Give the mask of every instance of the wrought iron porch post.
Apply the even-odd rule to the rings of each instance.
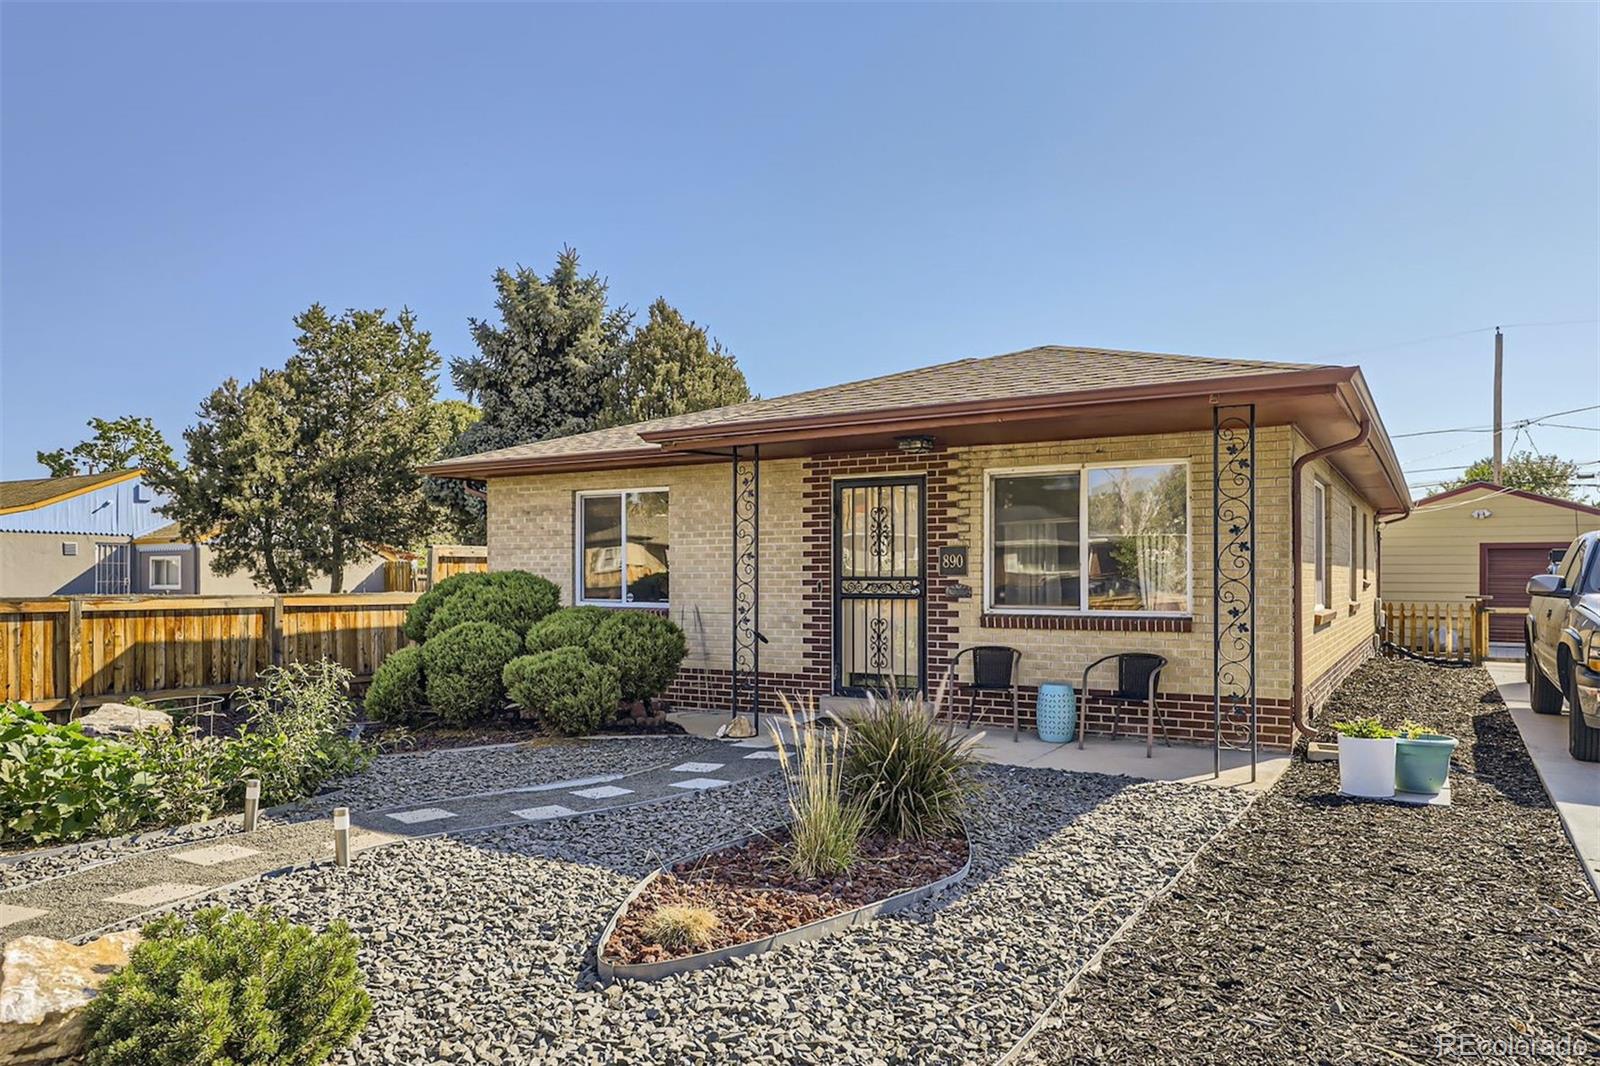
[[[730,718],[736,717],[747,708],[752,716],[752,725],[759,734],[760,696],[760,645],[763,640],[759,630],[760,571],[759,546],[760,473],[759,444],[747,448],[735,447],[732,452],[732,518],[731,697]]]
[[[1226,742],[1223,735],[1224,717],[1233,730],[1246,729],[1251,761],[1251,782],[1257,777],[1259,706],[1257,692],[1256,619],[1256,592],[1255,405],[1214,406],[1213,411],[1213,657],[1214,777],[1220,776],[1221,751],[1242,749],[1247,738]]]

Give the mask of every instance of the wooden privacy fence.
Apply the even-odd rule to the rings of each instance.
[[[1434,658],[1477,663],[1487,656],[1489,635],[1489,610],[1480,600],[1444,603],[1384,602],[1385,641],[1402,650]]]
[[[225,692],[251,682],[267,665],[334,659],[362,678],[369,677],[384,658],[407,643],[400,626],[417,593],[316,595],[62,597],[0,600],[0,698],[28,701],[43,711],[132,695],[165,696]]]

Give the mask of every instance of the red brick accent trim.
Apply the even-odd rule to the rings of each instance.
[[[1206,694],[1160,693],[1157,706],[1167,720],[1168,734],[1175,743],[1210,743],[1214,732],[1212,697]],[[666,695],[676,709],[724,711],[729,708],[730,672],[685,667]],[[1086,729],[1089,734],[1109,735],[1114,717],[1120,714],[1120,735],[1142,737],[1145,726],[1144,706],[1113,702],[1107,690],[1091,689],[1086,700],[1080,700],[1080,712],[1087,711]],[[781,709],[780,694],[793,698],[826,695],[829,687],[816,688],[814,674],[774,674],[762,673],[762,710],[767,714]],[[1285,749],[1289,747],[1292,724],[1288,700],[1260,700],[1260,737],[1263,748]],[[973,724],[1003,735],[1012,725],[1009,694],[986,692],[977,697]],[[1037,687],[1025,686],[1019,690],[1019,716],[1022,730],[1034,729]],[[953,695],[946,713],[964,724],[970,701],[968,695]],[[1242,742],[1246,737],[1237,735],[1224,723],[1224,738]],[[1162,739],[1158,724],[1156,740]]]
[[[930,686],[938,684],[957,648],[957,605],[948,596],[948,585],[960,580],[938,575],[938,549],[957,534],[951,509],[956,497],[951,460],[943,447],[927,453],[902,453],[895,451],[838,453],[812,457],[807,464],[803,488],[804,528],[804,570],[807,592],[805,610],[805,644],[808,667],[806,675],[822,692],[831,692],[833,674],[832,535],[833,479],[904,474],[925,477],[926,569],[927,576],[925,606],[926,652],[925,675]]]
[[[1193,618],[1189,616],[1177,617],[1142,617],[1134,616],[1054,614],[1022,615],[984,613],[979,622],[982,628],[1028,630],[1061,630],[1115,632],[1163,632],[1186,633],[1193,630]]]
[[[1305,712],[1304,719],[1308,725],[1335,689],[1360,666],[1376,654],[1373,640],[1364,640],[1349,650],[1329,669],[1305,685],[1303,695]]]

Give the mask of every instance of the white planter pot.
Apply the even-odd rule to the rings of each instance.
[[[1372,798],[1391,798],[1395,793],[1396,738],[1374,739],[1339,736],[1339,751],[1340,790],[1343,795]]]

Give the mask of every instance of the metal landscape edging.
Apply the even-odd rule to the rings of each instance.
[[[619,905],[601,933],[596,945],[596,966],[600,980],[654,980],[715,965],[729,960],[766,952],[821,937],[906,908],[964,880],[972,869],[973,843],[969,827],[963,822],[961,828],[967,847],[966,859],[958,870],[925,885],[907,889],[889,897],[765,937],[688,956],[654,963],[614,963],[607,959],[604,952],[618,924],[638,897],[665,872],[723,850],[738,847],[786,828],[787,823],[768,831],[757,831],[712,846],[661,865],[639,882]]]

